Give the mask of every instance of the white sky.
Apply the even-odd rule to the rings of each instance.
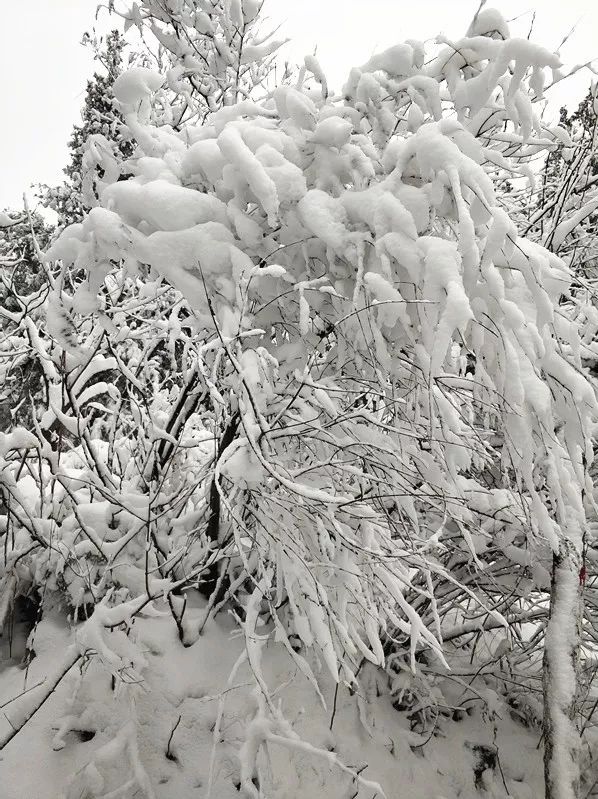
[[[55,184],[62,179],[61,169],[68,160],[67,143],[73,123],[78,122],[86,81],[95,69],[90,51],[79,44],[82,33],[95,27],[102,33],[116,25],[103,8],[95,22],[96,0],[31,0],[15,2],[0,0],[0,50],[2,61],[0,72],[0,96],[4,113],[0,133],[0,208],[20,208],[22,194],[33,183]],[[429,39],[441,32],[455,39],[464,33],[480,0],[267,0],[266,11],[272,21],[283,23],[282,33],[293,40],[283,51],[291,61],[299,61],[317,45],[319,58],[333,87],[340,88],[350,67],[364,62],[376,51],[408,38]],[[561,58],[568,66],[598,57],[598,0],[531,0],[529,7],[518,0],[488,0],[508,19],[525,13],[512,27],[513,34],[527,36],[533,8],[536,12],[533,40],[553,50],[576,22],[577,30],[561,51]],[[555,88],[553,98],[555,112],[563,102],[574,106],[584,93],[591,77],[587,72]]]

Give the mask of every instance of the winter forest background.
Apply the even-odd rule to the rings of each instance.
[[[598,431],[598,92],[593,63],[571,66],[536,36],[532,15],[523,26],[481,3],[461,36],[400,41],[349,70],[342,86],[332,86],[314,52],[295,62],[284,57],[284,39],[259,0],[140,0],[106,4],[113,33],[83,36],[98,65],[84,92],[81,123],[73,128],[63,184],[37,186],[22,206],[0,212],[0,794],[7,799],[296,799],[452,799],[458,797],[585,799],[598,796],[598,515],[593,445]],[[582,74],[585,90],[558,114],[550,92]]]

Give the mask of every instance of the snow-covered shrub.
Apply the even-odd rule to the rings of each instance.
[[[263,0],[182,0],[165,4],[159,0],[139,0],[123,11],[113,9],[124,21],[125,32],[134,25],[142,37],[149,34],[158,46],[157,54],[149,53],[144,66],[148,67],[157,60],[170,98],[167,103],[158,103],[153,112],[163,114],[177,131],[191,121],[200,121],[219,108],[250,97],[254,93],[263,94],[276,68],[275,61],[279,50],[286,41],[275,37],[276,30],[269,30],[263,14]],[[287,66],[282,75],[287,76]]]
[[[209,616],[228,606],[239,620],[259,696],[242,755],[242,786],[248,796],[259,796],[248,764],[270,740],[295,740],[262,675],[261,650],[266,640],[276,639],[317,693],[322,672],[354,689],[365,662],[382,667],[392,651],[393,675],[415,670],[423,649],[444,669],[452,641],[472,630],[520,624],[554,585],[546,648],[550,779],[565,792],[575,779],[570,743],[576,686],[577,627],[596,399],[583,370],[577,329],[561,315],[572,274],[558,257],[519,234],[495,195],[493,179],[508,169],[525,176],[525,162],[556,139],[533,111],[548,72],[559,70],[558,57],[530,41],[509,38],[506,24],[495,11],[482,10],[464,40],[441,41],[431,60],[419,41],[396,45],[351,72],[341,97],[331,96],[317,59],[309,56],[295,86],[280,85],[262,101],[238,98],[238,80],[231,101],[173,121],[163,75],[139,66],[118,77],[113,90],[136,150],[120,172],[96,149],[103,176],[99,204],[62,234],[45,255],[48,263],[62,263],[47,303],[47,329],[42,337],[23,320],[46,375],[47,406],[33,433],[16,432],[3,443],[2,488],[8,503],[6,572],[65,595],[94,624],[111,628],[124,603],[123,623],[154,602],[167,601],[183,644],[194,644]],[[134,6],[141,18],[152,7],[152,29],[164,45],[158,2]],[[218,34],[212,35],[210,54],[232,68]],[[200,593],[209,599],[200,617],[187,610]],[[185,15],[191,5],[201,26],[200,4],[178,2],[176,14]],[[196,69],[179,41],[170,51]],[[248,14],[246,2],[226,5],[226,12]]]

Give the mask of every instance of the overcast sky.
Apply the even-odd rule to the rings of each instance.
[[[0,129],[0,208],[20,208],[22,192],[35,182],[53,184],[61,181],[61,170],[67,160],[67,141],[83,100],[86,79],[95,71],[91,52],[80,44],[82,33],[96,26],[101,33],[115,26],[104,8],[95,21],[97,0],[28,0],[24,2],[0,1],[0,95],[4,115]],[[480,0],[270,0],[266,1],[266,12],[273,21],[283,24],[282,33],[293,40],[283,51],[290,60],[297,61],[318,46],[318,55],[332,86],[339,89],[350,67],[364,62],[375,51],[408,38],[434,38],[440,31],[454,39],[463,34]],[[533,39],[551,49],[556,49],[571,27],[578,23],[577,30],[561,51],[562,60],[571,65],[598,57],[598,0],[537,0],[528,7],[519,0],[489,1],[507,18],[522,15],[511,27],[516,35],[528,35],[532,9],[537,10]],[[587,73],[557,87],[553,97],[554,113],[563,102],[573,104],[582,98],[591,76]]]

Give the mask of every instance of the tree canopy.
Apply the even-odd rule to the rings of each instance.
[[[168,646],[198,651],[227,611],[244,641],[227,684],[245,667],[255,694],[238,750],[238,790],[247,797],[282,796],[265,764],[274,746],[326,760],[352,781],[354,796],[393,795],[320,744],[301,739],[269,672],[272,657],[284,660],[327,709],[327,687],[353,695],[364,730],[373,736],[362,701],[374,689],[418,718],[411,730],[427,739],[426,708],[450,705],[436,683],[477,652],[480,638],[492,649],[492,685],[528,724],[539,721],[527,695],[542,679],[545,782],[548,799],[591,796],[591,772],[582,767],[581,742],[594,709],[581,699],[596,632],[593,591],[586,582],[594,553],[593,437],[598,409],[588,358],[597,325],[592,293],[565,241],[598,206],[593,196],[574,199],[595,143],[537,114],[546,86],[562,77],[559,57],[529,39],[514,38],[499,12],[481,7],[463,39],[399,43],[351,71],[340,95],[332,93],[315,55],[277,82],[272,68],[280,42],[259,27],[260,3],[141,0],[124,13],[125,22],[157,40],[158,56],[121,71],[122,40],[115,34],[107,43],[108,75],[89,84],[84,122],[72,139],[70,223],[44,251],[44,282],[16,292],[1,306],[8,364],[24,349],[42,377],[27,423],[2,433],[0,487],[4,501],[1,623],[17,596],[36,595],[39,609],[28,647],[35,651],[50,607],[67,608],[73,624],[68,647],[53,676],[28,695],[0,736],[0,748],[9,744],[76,663],[80,672],[74,703],[105,673],[128,703],[113,731],[74,777],[68,796],[160,796],[135,702],[148,667],[134,627],[143,616],[166,614],[177,637]],[[561,153],[575,178],[543,192],[536,218],[526,221],[520,198],[533,191],[537,153]],[[208,796],[225,796],[220,704],[206,774]],[[68,714],[55,739],[62,747],[67,732],[100,724],[80,710]],[[125,758],[131,763],[127,778],[110,769]]]

